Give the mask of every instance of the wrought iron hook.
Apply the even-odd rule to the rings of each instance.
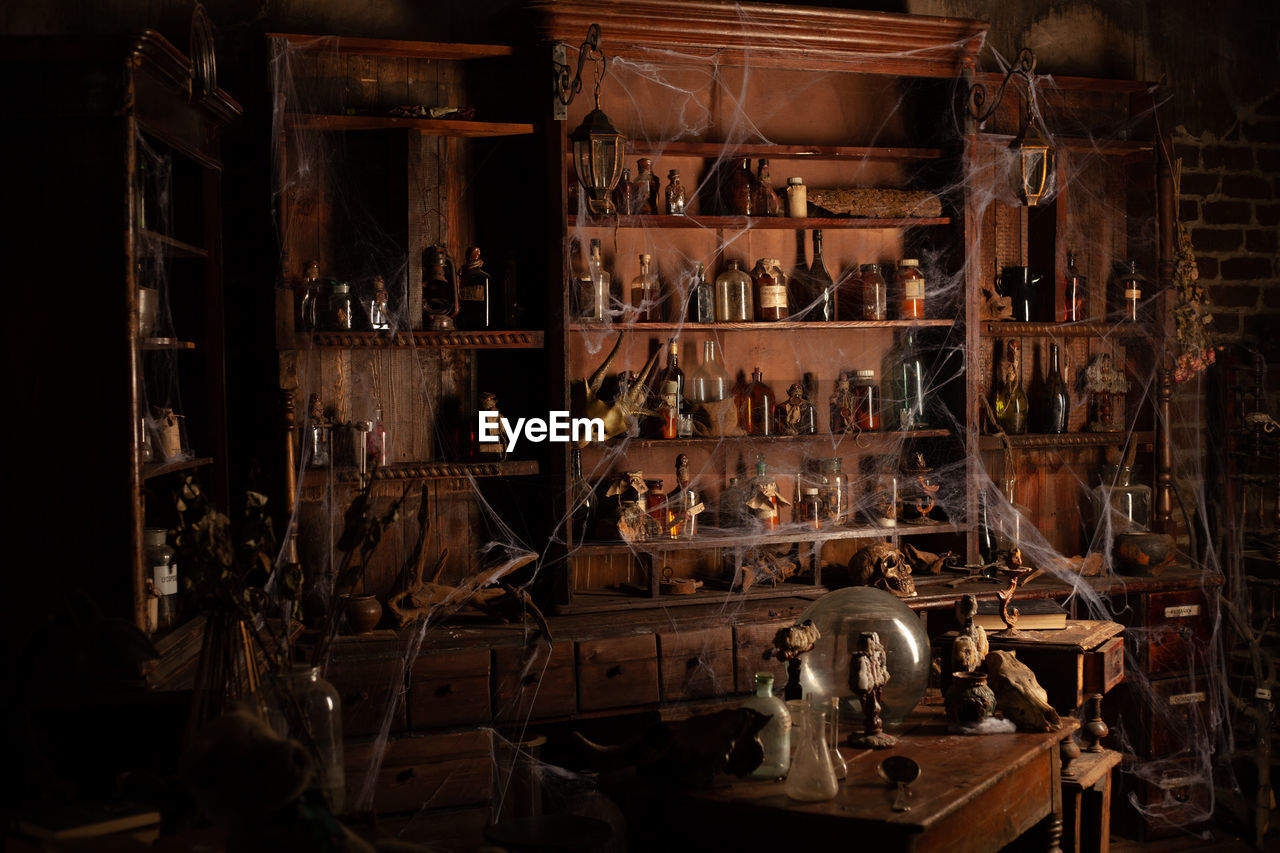
[[[995,111],[1001,103],[1010,80],[1016,75],[1025,79],[1028,90],[1028,114],[1030,110],[1030,92],[1036,64],[1036,58],[1033,50],[1025,47],[1020,49],[1016,59],[1007,72],[996,93],[992,104],[984,112],[983,107],[987,100],[987,89],[983,84],[975,83],[969,91],[967,109],[970,116],[980,124],[986,121]]]
[[[598,64],[595,77],[597,102],[607,59],[601,49],[601,30],[598,24],[593,23],[589,25],[586,37],[579,49],[579,53],[576,74],[571,75],[571,69],[567,62],[555,62],[556,84],[556,96],[560,103],[567,107],[582,89],[582,74],[587,59],[594,59]]]

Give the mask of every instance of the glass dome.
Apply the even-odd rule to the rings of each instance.
[[[848,684],[850,653],[855,648],[859,634],[864,631],[875,631],[885,647],[890,679],[881,692],[882,718],[886,724],[901,721],[921,700],[926,686],[930,664],[930,643],[920,619],[906,604],[890,593],[871,587],[851,587],[832,592],[815,601],[798,619],[811,619],[821,635],[813,650],[803,657],[801,680],[805,698],[811,700],[835,696],[841,697],[841,718],[848,720],[861,720],[861,705]]]

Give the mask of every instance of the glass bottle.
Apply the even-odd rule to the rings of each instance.
[[[753,283],[751,277],[743,271],[737,259],[729,259],[726,263],[726,268],[715,280],[715,322],[751,322],[754,317]]]
[[[1126,263],[1126,271],[1119,281],[1123,299],[1124,319],[1135,322],[1139,320],[1139,306],[1142,296],[1142,286],[1143,278],[1137,269],[1137,262],[1129,259]]]
[[[923,360],[917,341],[916,329],[908,328],[904,332],[899,345],[889,354],[890,370],[887,374],[890,378],[885,410],[890,417],[892,427],[904,431],[928,428],[926,417],[927,400],[926,396],[927,382]]]
[[[595,492],[586,481],[582,474],[581,452],[575,448],[571,450],[571,480],[569,492],[571,496],[570,518],[571,544],[576,544],[587,540],[594,531],[597,507]]]
[[[721,529],[736,529],[745,526],[747,517],[745,508],[746,494],[739,477],[729,477],[728,483],[719,496],[717,506],[716,524]]]
[[[777,779],[787,774],[791,757],[790,739],[792,724],[791,716],[783,700],[773,695],[774,676],[770,673],[755,673],[755,695],[743,702],[742,707],[753,710],[770,718],[757,736],[763,748],[764,756],[760,766],[750,774],[748,778],[761,779]]]
[[[861,301],[860,306],[861,312],[859,317],[852,317],[849,319],[878,320],[887,320],[887,286],[879,264],[873,263],[861,265],[859,278]]]
[[[172,628],[177,624],[179,587],[178,580],[178,567],[174,559],[175,551],[166,544],[167,532],[164,528],[149,528],[144,528],[143,535],[147,571],[154,588],[156,607],[153,623],[150,627],[154,630]]]
[[[841,370],[835,384],[835,388],[829,399],[829,429],[832,435],[838,435],[853,431],[856,426],[854,398],[851,385],[851,378],[848,372]]]
[[[871,431],[880,429],[881,409],[880,389],[874,378],[874,370],[856,370],[852,390],[854,401],[854,422],[860,430]]]
[[[900,261],[898,271],[899,286],[902,294],[902,300],[900,313],[901,319],[925,319],[925,277],[919,272],[919,260],[907,258]]]
[[[270,675],[265,711],[267,721],[278,734],[300,742],[313,759],[313,772],[307,787],[321,794],[334,814],[342,813],[345,796],[345,779],[340,696],[333,686],[319,675],[319,668],[308,665],[295,665],[286,671]]]
[[[1028,398],[1022,386],[1020,370],[1020,355],[1021,345],[1016,339],[1006,342],[1004,363],[1001,368],[1001,381],[996,391],[995,402],[995,414],[998,422],[1007,435],[1024,435],[1027,428],[1027,418],[1030,407]]]
[[[669,523],[669,517],[665,490],[661,479],[645,479],[647,489],[645,502],[647,514],[658,522],[659,530],[666,530]]]
[[[755,320],[759,322],[781,321],[788,316],[788,300],[785,286],[780,284],[769,263],[770,259],[760,258],[752,272],[755,308]]]
[[[756,215],[777,217],[783,214],[781,201],[772,185],[768,159],[761,158],[758,163],[758,167],[753,206]]]
[[[673,340],[669,344],[667,366],[657,383],[658,395],[658,409],[661,422],[661,434],[664,439],[674,439],[678,437],[678,425],[684,396],[685,374],[679,365],[678,350],[678,342]]]
[[[833,300],[834,282],[825,265],[822,248],[823,240],[821,229],[814,229],[812,234],[813,246],[813,259],[809,267],[807,283],[808,297],[803,304],[812,306],[808,313],[807,319],[814,321],[832,321],[835,316]]]
[[[800,488],[800,498],[796,505],[796,521],[812,529],[821,529],[823,525],[823,516],[818,488],[810,486]]]
[[[684,215],[686,211],[686,196],[684,187],[678,170],[671,169],[668,176],[668,184],[665,190],[665,211],[667,215]]]
[[[652,215],[658,213],[658,198],[659,182],[652,170],[652,161],[648,158],[639,158],[635,183],[635,190],[638,203],[635,213],[642,215]]]
[[[706,403],[724,400],[729,396],[732,386],[732,378],[716,355],[716,341],[706,339],[703,343],[703,355],[702,362],[689,378],[689,399],[695,403]]]
[[[1061,318],[1061,322],[1083,322],[1087,317],[1087,279],[1079,270],[1076,264],[1076,252],[1069,251],[1067,255],[1068,263],[1064,282],[1063,307]]]
[[[767,466],[763,453],[757,453],[755,467],[756,473],[748,490],[747,507],[750,513],[769,530],[774,530],[779,526],[780,512],[777,483],[767,474]]]
[[[1091,497],[1099,536],[1114,535],[1118,533],[1146,531],[1150,529],[1152,492],[1149,486],[1132,482],[1134,470],[1133,466],[1109,464],[1103,466],[1099,485],[1093,489]]]
[[[705,269],[703,262],[698,261],[688,300],[688,318],[690,322],[707,324],[715,322],[715,290],[712,284],[706,280]]]
[[[807,249],[804,230],[796,230],[796,259],[788,280],[789,294],[789,303],[794,309],[793,320],[799,321],[810,319],[810,314],[818,307],[813,295],[813,289],[810,284],[809,264],[806,257]]]
[[[631,304],[636,322],[661,322],[660,286],[657,275],[651,270],[651,254],[639,254],[640,271],[631,282]]]
[[[685,454],[678,454],[676,458],[676,474],[677,488],[667,495],[670,521],[669,532],[671,539],[690,539],[696,537],[698,512],[693,512],[699,505],[698,495],[690,488],[691,480],[689,457]]]
[[[467,330],[488,330],[496,327],[497,318],[493,299],[491,278],[488,272],[484,271],[480,248],[472,246],[467,249],[466,261],[459,277],[459,310],[457,321],[461,328]]]
[[[1070,409],[1070,400],[1069,387],[1062,374],[1060,363],[1060,353],[1058,344],[1051,342],[1048,372],[1044,388],[1044,421],[1043,432],[1051,434],[1063,434],[1067,432]]]
[[[772,421],[774,397],[772,391],[763,382],[761,369],[757,366],[752,373],[752,382],[743,390],[739,403],[739,425],[748,435],[773,435]]]
[[[370,328],[376,331],[390,329],[390,318],[388,306],[389,295],[385,285],[385,279],[381,276],[374,276],[373,285],[374,290],[369,303]]]
[[[799,383],[793,383],[787,390],[787,399],[777,404],[774,409],[776,435],[812,435],[816,433],[816,413],[814,404],[808,400],[804,386]]]
[[[322,468],[328,466],[330,460],[329,443],[330,425],[324,416],[323,405],[318,394],[312,393],[309,399],[309,408],[308,427],[309,435],[307,464],[311,467]]]
[[[319,278],[319,266],[317,262],[312,261],[307,266],[300,289],[299,310],[299,328],[303,331],[315,331],[318,327],[319,302],[321,297],[321,290]]]
[[[746,216],[756,212],[753,204],[755,193],[756,177],[751,173],[750,158],[739,158],[737,167],[732,170],[725,181],[723,189],[723,205],[726,214]]]
[[[630,168],[624,167],[618,184],[613,191],[612,200],[619,215],[634,215],[636,211],[636,185],[632,180]]]
[[[833,799],[840,788],[831,761],[830,751],[826,739],[826,716],[823,711],[815,709],[805,702],[798,707],[799,712],[798,744],[784,786],[787,796],[798,801],[815,802]]]
[[[422,271],[422,286],[423,294],[422,305],[425,325],[431,330],[450,331],[455,329],[454,318],[459,312],[459,304],[454,265],[442,246],[430,246],[423,252]]]
[[[823,517],[826,522],[836,525],[844,524],[848,520],[849,510],[848,503],[849,497],[848,482],[842,467],[842,460],[839,456],[821,459],[819,470],[822,478],[819,488]]]
[[[570,241],[569,258],[572,270],[571,275],[573,280],[570,309],[577,321],[590,322],[595,309],[595,283],[591,277],[589,255],[584,258],[581,241],[575,238]]]
[[[610,273],[605,269],[602,257],[601,239],[593,238],[590,242],[590,252],[588,258],[588,274],[590,278],[590,289],[587,293],[582,306],[581,320],[591,323],[606,322],[609,318],[609,307],[611,280]]]
[[[787,201],[787,216],[794,218],[803,218],[807,216],[807,190],[802,177],[788,177],[786,191]]]
[[[376,405],[375,410],[375,416],[371,428],[365,436],[367,461],[371,464],[375,464],[380,467],[387,466],[389,457],[389,441],[388,434],[383,421],[383,410],[381,405]]]
[[[348,282],[343,282],[331,281],[332,290],[329,301],[328,324],[330,329],[338,331],[348,331],[353,328],[352,305]]]

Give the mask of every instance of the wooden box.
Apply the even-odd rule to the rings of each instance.
[[[486,729],[472,731],[407,737],[380,744],[377,740],[347,745],[345,756],[347,775],[346,801],[348,810],[367,810],[367,805],[361,802],[361,792],[376,762],[372,809],[378,813],[392,813],[481,804],[491,800],[493,787],[492,732]]]
[[[577,690],[575,674],[574,647],[572,641],[562,640],[549,647],[540,639],[534,646],[505,646],[494,649],[493,694],[496,721],[502,723],[523,723],[530,720],[542,720],[572,715],[577,709]]]
[[[659,633],[661,688],[664,701],[703,698],[730,693],[734,690],[734,663],[733,634],[730,626],[683,631]]]
[[[786,664],[770,654],[773,648],[773,639],[779,629],[795,624],[795,619],[734,626],[735,690],[740,693],[755,692],[755,673],[768,672],[774,675],[776,687],[784,685],[787,679]]]
[[[659,703],[659,672],[656,635],[650,634],[626,637],[579,641],[577,645],[577,667],[580,708],[583,712]]]
[[[487,724],[491,718],[489,686],[490,674],[490,652],[488,648],[461,650],[423,650],[413,664],[408,689],[408,720],[411,729]]]
[[[1084,654],[1083,667],[1083,689],[1086,694],[1092,693],[1105,694],[1125,680],[1125,660],[1124,637],[1116,636]]]
[[[324,676],[337,689],[342,705],[343,731],[344,737],[379,734],[387,714],[391,715],[390,732],[401,732],[405,730],[404,679],[405,662],[397,657],[379,658],[354,658],[334,659]]]

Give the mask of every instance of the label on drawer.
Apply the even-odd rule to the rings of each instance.
[[[1158,783],[1158,787],[1165,790],[1184,788],[1191,786],[1196,780],[1195,776],[1183,775],[1181,776],[1167,776],[1162,778]]]
[[[1206,701],[1206,693],[1203,691],[1189,693],[1170,696],[1168,703],[1173,706],[1199,703]]]
[[[1164,617],[1167,619],[1192,617],[1200,615],[1201,607],[1198,605],[1187,605],[1168,607],[1164,611]]]
[[[1266,688],[1257,688],[1254,695],[1256,699],[1265,700],[1271,700],[1272,696],[1270,689]]]

